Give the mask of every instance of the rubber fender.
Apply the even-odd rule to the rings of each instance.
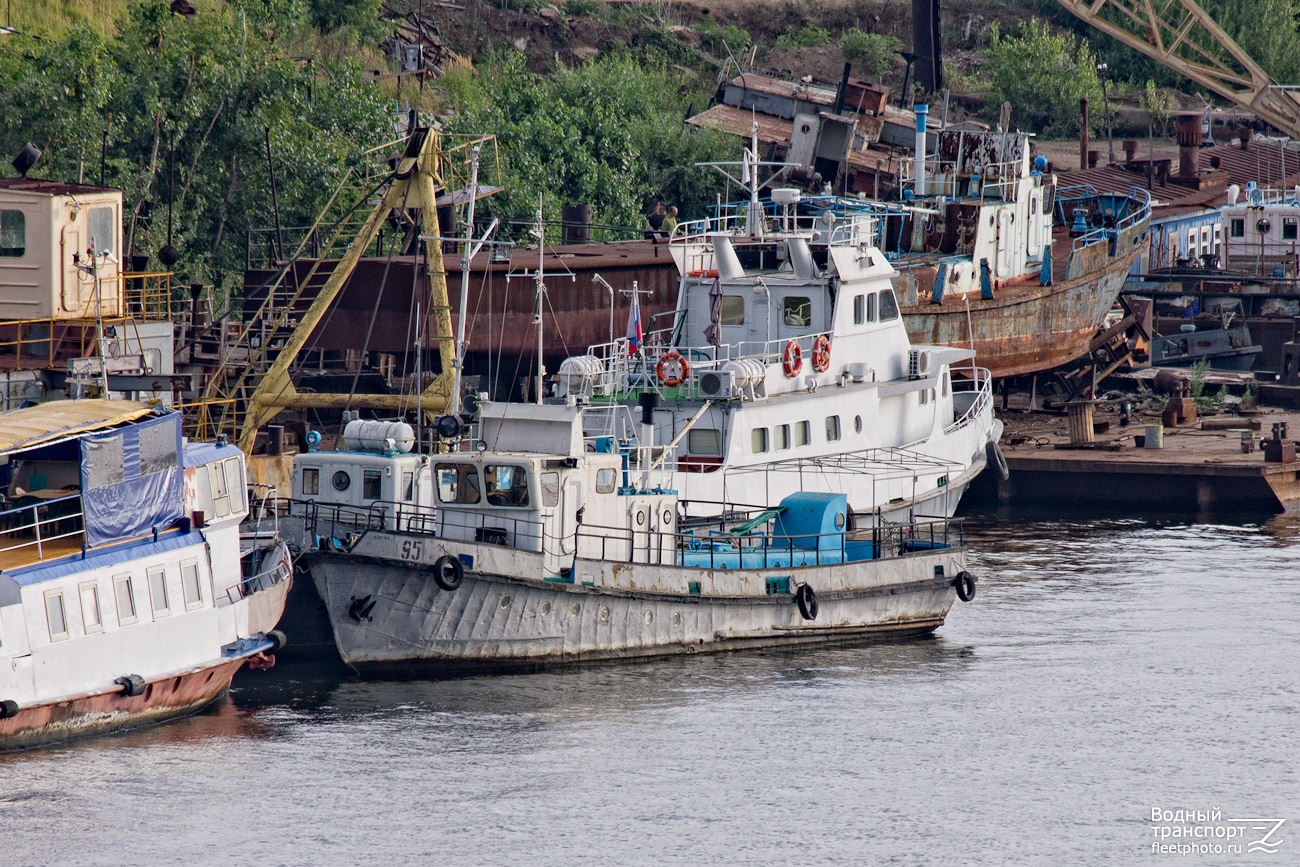
[[[122,694],[128,697],[134,697],[144,693],[146,686],[144,679],[140,676],[135,674],[130,674],[116,678],[114,682],[122,687]]]
[[[19,706],[17,702],[12,700],[4,700],[0,702],[0,719],[5,719],[15,717],[19,711]]]
[[[996,469],[997,472],[1003,481],[1007,481],[1010,477],[1009,468],[997,442],[993,440],[989,440],[986,445],[986,451],[988,466]]]
[[[442,589],[446,591],[453,591],[459,588],[463,580],[464,574],[464,567],[458,558],[450,555],[443,555],[433,564],[433,575],[435,583]]]
[[[970,572],[963,570],[958,573],[953,582],[955,588],[959,599],[964,602],[970,602],[975,598],[976,594],[975,578]]]
[[[274,644],[266,653],[276,653],[282,650],[288,643],[286,634],[281,631],[273,629],[265,633],[265,638]]]
[[[809,584],[800,584],[796,592],[795,600],[802,618],[806,620],[815,620],[818,614],[819,606],[815,593]]]

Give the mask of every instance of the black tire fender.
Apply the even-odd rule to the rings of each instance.
[[[974,576],[968,571],[963,570],[958,573],[953,582],[955,588],[959,599],[964,602],[970,602],[976,597],[976,585]]]
[[[122,694],[127,697],[133,697],[138,696],[144,693],[146,686],[144,679],[140,675],[134,674],[130,674],[116,678],[114,682],[122,687]]]
[[[800,584],[796,592],[795,600],[802,618],[806,620],[815,620],[818,614],[819,606],[815,593],[809,584]]]
[[[448,555],[442,555],[433,565],[433,575],[435,583],[442,589],[449,592],[458,589],[464,579],[464,567],[459,558]]]
[[[264,637],[272,642],[272,647],[266,652],[271,653],[276,653],[282,650],[288,644],[287,636],[281,630],[271,630],[265,633]]]
[[[12,700],[4,700],[0,702],[0,719],[4,719],[11,718],[17,715],[19,711],[19,706],[17,702]]]
[[[993,440],[989,440],[986,445],[987,465],[995,469],[998,474],[1003,481],[1007,481],[1010,476],[1009,469],[1005,458],[997,442]]]

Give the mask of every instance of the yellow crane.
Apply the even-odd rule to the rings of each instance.
[[[442,370],[420,397],[425,412],[441,412],[454,403],[452,393],[457,360],[442,251],[436,217],[438,191],[444,187],[441,142],[437,131],[419,126],[408,139],[405,150],[396,164],[389,187],[283,346],[277,348],[274,360],[264,374],[256,376],[257,364],[247,364],[235,393],[247,392],[253,376],[256,380],[239,425],[238,444],[246,453],[252,453],[258,429],[284,408],[363,408],[399,411],[409,408],[410,398],[400,395],[298,393],[290,377],[291,366],[329,310],[361,258],[393,210],[419,210],[426,225],[422,237],[426,266],[422,271],[435,322]]]
[[[1248,110],[1290,137],[1300,139],[1300,101],[1289,90],[1282,88],[1194,0],[1057,0],[1060,4],[1077,17],[1101,31],[1162,63],[1200,85]]]

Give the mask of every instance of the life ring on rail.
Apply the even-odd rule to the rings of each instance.
[[[695,269],[688,272],[688,276],[693,278],[704,277],[712,278],[716,277],[720,274],[717,269]]]
[[[819,373],[827,370],[830,365],[830,352],[831,346],[829,338],[826,335],[822,334],[816,337],[813,343],[811,354],[811,364],[814,371]]]
[[[796,340],[791,339],[786,344],[782,354],[782,362],[783,370],[786,376],[792,378],[796,377],[802,369],[803,351]]]
[[[687,360],[676,350],[670,350],[661,356],[656,366],[656,377],[665,385],[671,387],[680,386],[690,375],[690,366]]]
[[[973,575],[967,571],[963,570],[958,573],[953,582],[958,598],[964,602],[970,602],[975,598],[976,592],[975,580]]]
[[[464,567],[458,558],[443,554],[433,565],[433,576],[435,583],[444,591],[454,591],[461,585],[464,575]]]
[[[819,608],[815,593],[809,584],[800,584],[796,592],[795,600],[802,618],[806,620],[816,620]]]

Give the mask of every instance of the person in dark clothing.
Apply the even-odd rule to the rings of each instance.
[[[656,200],[653,208],[647,216],[647,221],[649,228],[645,234],[645,239],[653,239],[661,235],[660,231],[666,214],[663,204],[661,200]]]

